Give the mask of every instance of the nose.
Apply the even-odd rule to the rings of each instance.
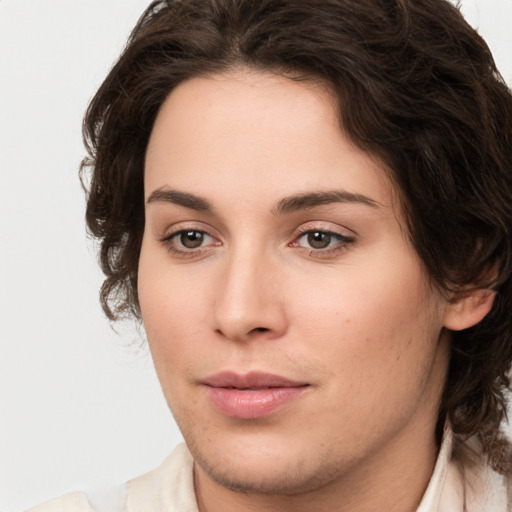
[[[215,297],[213,314],[214,328],[217,333],[228,339],[235,341],[247,341],[253,339],[276,339],[284,335],[288,327],[287,318],[281,291],[283,287],[281,270],[278,262],[274,261],[262,254],[256,254],[251,250],[234,252],[225,262],[219,277],[219,283]]]

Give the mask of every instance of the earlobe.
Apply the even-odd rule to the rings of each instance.
[[[445,313],[444,326],[448,329],[456,331],[462,330],[473,326],[480,322],[490,311],[492,307],[496,292],[488,289],[475,289],[464,292],[454,299],[448,306]]]

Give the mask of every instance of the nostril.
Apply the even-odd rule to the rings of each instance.
[[[266,332],[270,329],[267,328],[259,327],[252,330],[254,332]]]

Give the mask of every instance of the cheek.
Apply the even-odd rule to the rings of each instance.
[[[296,289],[294,294],[296,309],[293,314],[299,339],[313,341],[318,348],[315,354],[343,382],[357,382],[358,387],[367,385],[371,387],[386,385],[397,387],[412,383],[424,374],[436,352],[437,342],[442,326],[442,311],[439,300],[426,283],[420,266],[413,258],[399,260],[397,265],[384,265],[377,261],[370,265],[365,265],[361,272],[354,266],[337,279],[317,279],[315,286]],[[389,380],[390,372],[395,376]]]
[[[164,251],[149,251],[143,244],[139,263],[138,284],[139,301],[145,330],[155,366],[160,378],[164,382],[162,374],[175,375],[172,368],[186,364],[187,356],[204,323],[203,313],[207,310],[202,306],[204,301],[199,300],[204,296],[205,290],[200,289],[201,280],[196,280],[192,282],[184,280],[179,270],[175,268],[171,270]]]

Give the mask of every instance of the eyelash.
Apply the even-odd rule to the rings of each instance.
[[[328,257],[336,254],[341,251],[346,250],[349,246],[355,242],[355,238],[350,236],[343,235],[340,233],[332,230],[307,227],[300,230],[293,241],[288,245],[291,247],[303,248],[307,252],[309,256],[322,257]],[[189,248],[179,249],[175,241],[180,236],[187,233],[194,233],[199,234],[204,237],[205,235],[215,240],[213,236],[207,231],[203,229],[185,228],[173,232],[163,237],[160,241],[166,248],[170,252],[181,257],[196,257],[201,255],[208,250],[209,245],[221,245],[220,243],[203,246],[199,246],[196,248]],[[333,238],[338,242],[333,245],[330,245],[325,248],[308,248],[300,245],[299,241],[307,236],[313,234],[320,234]]]
[[[294,241],[290,245],[294,247],[301,247],[298,241],[310,234],[319,234],[326,235],[338,241],[334,245],[319,249],[302,247],[307,251],[309,256],[316,257],[327,257],[335,255],[341,251],[346,250],[349,246],[355,242],[355,238],[350,236],[344,235],[335,231],[327,229],[306,227],[307,228],[300,229]]]
[[[181,257],[196,257],[201,255],[207,250],[208,246],[200,246],[197,248],[187,248],[179,249],[174,241],[176,239],[182,235],[188,233],[196,233],[214,238],[209,232],[203,229],[186,228],[184,229],[180,229],[169,234],[163,237],[160,241],[166,248],[170,252]]]

